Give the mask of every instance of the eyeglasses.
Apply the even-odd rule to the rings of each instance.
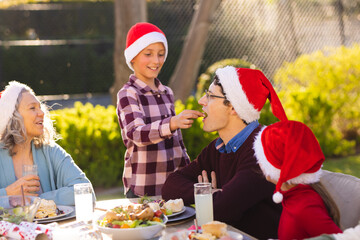
[[[208,90],[205,90],[205,94],[207,98],[207,100],[210,100],[211,97],[215,98],[219,98],[226,99],[226,97],[225,96],[221,96],[215,95],[209,93]]]

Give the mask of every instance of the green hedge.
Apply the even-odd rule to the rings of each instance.
[[[326,156],[342,156],[355,153],[356,141],[360,141],[360,45],[356,44],[349,48],[344,47],[334,48],[329,48],[309,54],[302,55],[297,60],[292,63],[285,63],[276,73],[274,79],[277,85],[281,86],[281,91],[279,91],[279,96],[283,104],[289,119],[297,120],[305,123],[312,129],[319,141],[323,151]]]
[[[122,142],[119,125],[117,119],[115,106],[110,106],[106,108],[98,105],[94,107],[92,104],[88,103],[84,105],[76,101],[74,108],[69,108],[60,110],[56,110],[51,112],[52,117],[55,121],[55,126],[62,139],[57,142],[69,153],[80,168],[85,172],[87,176],[95,186],[104,186],[104,187],[121,185],[122,169],[123,171],[125,147]]]
[[[5,48],[0,48],[0,56],[3,60],[1,63],[0,79],[5,79],[6,81],[0,82],[2,90],[8,80],[16,80],[27,84],[32,87],[38,95],[71,94],[92,92],[90,93],[103,92],[107,92],[114,81],[112,56],[113,56],[112,44],[100,44],[91,45],[44,46],[13,47]]]

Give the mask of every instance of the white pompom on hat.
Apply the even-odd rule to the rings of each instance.
[[[283,201],[283,196],[280,191],[282,184],[286,182],[290,184],[311,184],[319,181],[321,176],[321,168],[325,158],[318,142],[312,131],[303,123],[295,121],[282,121],[263,128],[257,135],[254,142],[254,149],[256,158],[259,165],[265,176],[277,181],[273,199],[274,203],[279,203]]]
[[[150,23],[144,22],[140,22],[131,27],[127,35],[126,46],[124,53],[127,64],[131,70],[134,70],[131,63],[132,59],[138,55],[142,50],[151,44],[159,42],[163,43],[165,48],[165,56],[164,60],[165,62],[168,52],[168,46],[166,37],[164,33],[156,26]]]
[[[28,91],[33,92],[31,88],[24,84],[20,83],[16,81],[12,81],[6,86],[4,91],[0,92],[0,109],[1,113],[0,124],[0,135],[2,135],[5,130],[6,126],[13,115],[18,97],[22,90],[25,89]]]
[[[273,114],[280,120],[283,121],[287,120],[287,117],[280,101],[271,83],[260,70],[244,68],[236,68],[232,66],[226,66],[226,67],[217,69],[215,73],[219,80],[223,88],[226,97],[232,105],[240,118],[249,123],[259,119],[261,110],[268,99],[270,101]]]

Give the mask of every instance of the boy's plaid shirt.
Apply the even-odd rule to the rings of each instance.
[[[171,89],[161,84],[159,80],[154,79],[159,91],[154,91],[142,81],[131,75],[129,80],[118,93],[117,98],[117,112],[123,141],[127,149],[125,153],[125,160],[123,176],[124,189],[125,193],[130,189],[137,195],[142,196],[146,194],[149,196],[161,195],[161,189],[168,175],[176,170],[185,166],[190,162],[182,137],[181,130],[179,129],[173,132],[170,131],[170,118],[175,115],[173,91]]]

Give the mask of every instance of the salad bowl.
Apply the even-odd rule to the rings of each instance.
[[[18,224],[22,221],[32,222],[40,204],[40,198],[31,196],[24,196],[24,200],[21,195],[12,195],[10,196],[0,196],[0,220],[6,221]]]
[[[104,219],[105,215],[105,214],[98,218],[98,220],[96,224],[98,229],[103,233],[109,236],[110,237],[114,240],[128,240],[149,239],[153,237],[157,234],[164,228],[166,223],[167,223],[168,219],[163,213],[162,217],[161,215],[162,223],[160,223],[148,226],[140,226],[133,228],[113,228],[101,226],[100,222]]]

